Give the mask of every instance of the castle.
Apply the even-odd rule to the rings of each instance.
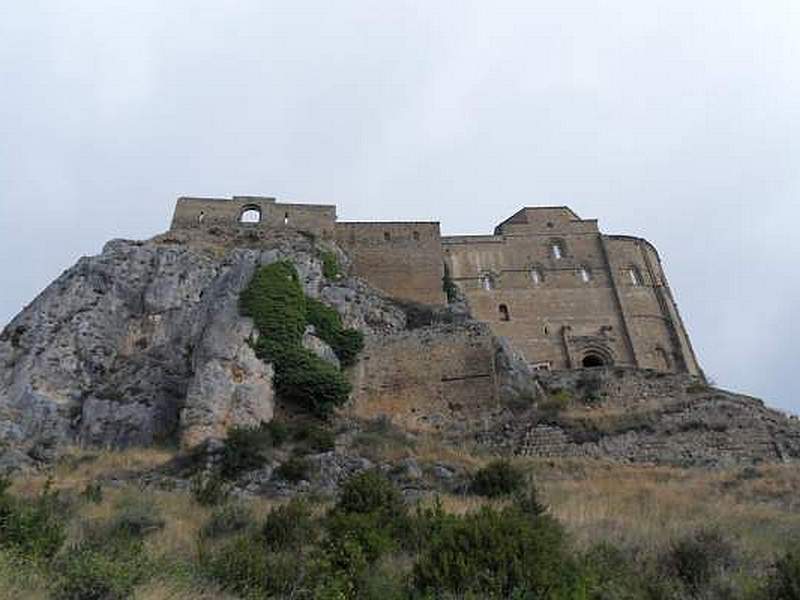
[[[274,198],[238,196],[228,199],[182,197],[177,200],[171,229],[245,230],[262,236],[281,229],[301,230],[335,242],[351,257],[353,272],[392,297],[425,304],[444,305],[456,290],[466,300],[475,319],[488,323],[496,335],[507,338],[535,369],[564,369],[615,365],[703,376],[676,305],[655,247],[640,237],[602,234],[595,219],[582,219],[567,207],[525,207],[495,227],[492,235],[441,236],[439,222],[338,222],[334,205],[279,204]]]

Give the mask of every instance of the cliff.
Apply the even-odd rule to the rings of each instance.
[[[464,307],[437,308],[396,301],[349,274],[349,257],[335,243],[290,230],[263,237],[240,232],[172,231],[147,241],[111,240],[98,256],[82,258],[49,286],[0,333],[0,467],[9,468],[51,461],[72,445],[120,448],[168,443],[190,448],[225,437],[231,428],[269,423],[283,408],[273,386],[274,366],[256,355],[254,342],[259,334],[251,319],[242,315],[239,298],[258,267],[284,259],[294,265],[306,295],[334,308],[346,326],[363,332],[366,344],[355,365],[345,370],[354,392],[338,419],[388,419],[412,433],[431,433],[447,441],[476,443],[505,454],[602,457],[614,460],[690,464],[791,460],[800,456],[800,426],[796,420],[766,408],[761,401],[709,388],[690,375],[670,375],[635,369],[588,369],[547,373],[533,372],[504,339],[495,337],[487,326],[470,318]],[[303,337],[303,346],[339,367],[335,353],[310,326]]]

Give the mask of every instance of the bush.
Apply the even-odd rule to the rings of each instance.
[[[217,583],[225,590],[247,598],[278,597],[290,597],[297,582],[302,578],[303,562],[291,553],[269,553],[260,535],[241,535],[213,549],[204,546],[200,548],[200,567],[203,574]]]
[[[767,596],[771,600],[800,600],[800,543],[788,551],[776,562],[774,571],[768,579]]]
[[[378,511],[366,513],[349,513],[334,511],[326,519],[326,529],[330,546],[328,550],[338,554],[346,549],[341,547],[342,542],[356,543],[360,550],[359,555],[368,563],[374,562],[382,556],[397,548],[396,537],[401,533],[392,521],[387,522],[383,514]]]
[[[240,301],[242,313],[253,318],[260,334],[254,345],[257,355],[264,360],[272,362],[275,370],[274,383],[277,394],[285,400],[302,406],[321,416],[325,416],[348,399],[351,389],[349,382],[337,368],[302,347],[302,339],[307,323],[313,324],[321,337],[333,348],[343,365],[352,364],[364,344],[360,332],[342,329],[341,320],[335,310],[314,299],[306,298],[295,268],[286,260],[259,268],[242,294]]]
[[[203,526],[200,531],[201,538],[207,538],[211,539],[240,532],[248,528],[253,521],[253,517],[252,513],[248,507],[240,503],[232,502],[224,504],[213,511],[209,519]]]
[[[532,517],[513,507],[500,511],[485,507],[478,512],[460,517],[443,520],[440,530],[430,536],[427,546],[417,559],[413,573],[415,584],[420,591],[435,594],[449,593],[458,596],[470,594],[498,598],[521,597],[546,598],[567,598],[578,597],[567,592],[571,586],[575,586],[576,572],[566,553],[563,533],[559,525],[548,516]]]
[[[271,439],[271,442],[274,447],[280,447],[289,439],[290,435],[289,427],[283,422],[274,419],[267,424],[262,426],[268,433]]]
[[[228,498],[230,494],[230,487],[222,478],[218,473],[201,473],[194,477],[191,484],[191,493],[196,502],[203,506],[214,506],[224,503]]]
[[[407,514],[406,507],[398,490],[385,476],[375,470],[370,470],[350,477],[341,487],[340,496],[336,506],[336,510],[346,514],[357,513],[362,514],[377,513],[391,518]]]
[[[524,486],[525,480],[523,473],[506,460],[499,460],[490,463],[475,473],[470,483],[469,490],[473,494],[494,498],[509,495],[518,491]]]
[[[267,339],[267,350],[279,350],[285,346],[299,345],[306,327],[306,317],[305,296],[294,266],[289,261],[279,261],[258,269],[247,287],[241,294],[240,305],[244,315],[252,317],[262,337]]]
[[[58,551],[66,538],[64,513],[66,509],[57,492],[51,491],[51,482],[47,482],[42,492],[32,500],[12,497],[8,492],[10,481],[0,478],[0,545],[13,548],[23,556],[35,559],[50,558]]]
[[[332,348],[343,366],[349,366],[355,363],[357,356],[363,348],[363,335],[358,331],[351,329],[344,329],[339,315],[336,310],[315,299],[306,298],[307,317],[308,323],[314,326],[318,336]]]
[[[262,467],[268,459],[269,452],[272,447],[272,437],[268,428],[260,427],[234,427],[230,429],[224,442],[220,464],[220,475],[226,479],[234,479],[241,473]]]
[[[294,499],[287,504],[273,509],[267,516],[261,532],[268,548],[272,550],[298,550],[304,545],[314,542],[316,538],[316,525],[313,519],[311,508],[304,500]]]
[[[338,260],[335,253],[331,251],[321,251],[322,267],[322,272],[324,277],[328,279],[335,279],[339,277],[340,271]]]
[[[702,529],[684,537],[671,545],[662,561],[669,574],[677,578],[692,593],[696,595],[713,581],[712,580],[734,564],[734,550],[730,543],[716,529]]]
[[[311,465],[305,458],[295,456],[288,459],[276,468],[274,472],[275,476],[291,483],[296,483],[302,480],[308,479]]]
[[[308,424],[298,429],[295,435],[295,439],[303,444],[309,452],[319,453],[331,451],[335,449],[335,434],[330,428],[312,424]]]
[[[146,572],[142,561],[132,560],[126,561],[110,556],[105,551],[81,547],[70,551],[58,564],[55,570],[56,576],[51,592],[53,600],[121,600],[131,596],[134,588],[145,576]]]
[[[306,408],[315,414],[324,417],[330,414],[334,407],[344,404],[349,397],[351,386],[342,373],[334,366],[302,347],[294,347],[284,351],[275,366],[275,375],[273,380],[277,394],[285,400]]]

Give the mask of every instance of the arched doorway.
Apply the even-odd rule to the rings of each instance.
[[[600,355],[596,353],[588,353],[583,357],[582,362],[582,366],[585,368],[592,368],[605,367],[607,364],[605,359]]]

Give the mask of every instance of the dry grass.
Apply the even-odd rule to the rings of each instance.
[[[685,533],[705,527],[717,527],[732,537],[754,557],[770,557],[793,539],[800,539],[800,514],[795,490],[800,489],[800,465],[775,465],[754,469],[708,470],[647,466],[630,466],[594,461],[553,461],[519,460],[518,464],[533,474],[543,500],[551,507],[553,514],[563,522],[579,546],[585,547],[602,540],[645,550],[656,550]]]

